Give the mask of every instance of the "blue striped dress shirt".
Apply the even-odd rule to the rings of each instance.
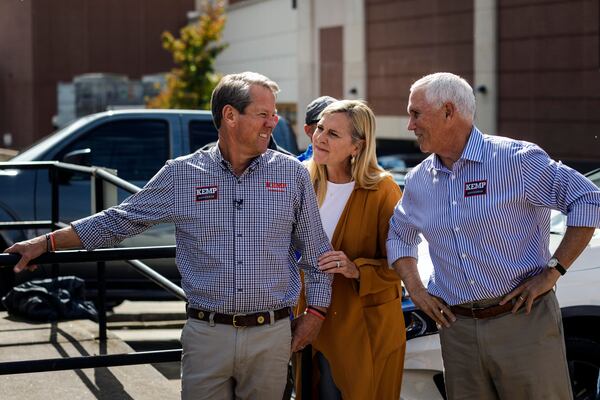
[[[229,162],[222,158],[218,146],[170,161],[138,192],[131,196],[120,205],[72,223],[86,249],[112,246],[126,238],[140,233],[152,225],[162,222],[174,223],[176,230],[176,260],[182,279],[182,286],[191,307],[228,314],[273,310],[296,304],[301,288],[298,266],[305,269],[305,287],[308,304],[327,307],[331,297],[331,276],[319,271],[317,265],[318,256],[332,248],[322,228],[317,202],[307,171],[302,164],[293,158],[271,150],[254,159],[241,176],[235,175]],[[293,248],[298,248],[303,256],[298,263],[294,257]]]
[[[416,257],[420,232],[428,242],[434,270],[429,282],[428,291],[451,305],[502,296],[516,287],[525,279],[541,272],[549,259],[550,209],[555,209],[567,214],[567,226],[600,227],[600,192],[594,184],[573,169],[553,160],[535,144],[502,137],[484,135],[474,126],[460,159],[455,162],[451,170],[447,169],[434,153],[409,173],[406,178],[404,194],[391,219],[387,247],[390,265],[401,257]]]

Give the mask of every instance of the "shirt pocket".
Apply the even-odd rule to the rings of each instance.
[[[289,238],[290,236],[295,219],[294,215],[295,211],[293,197],[289,194],[285,192],[268,192],[263,196],[263,200],[260,208],[255,212],[260,216],[263,236],[269,240],[280,241],[284,238]]]

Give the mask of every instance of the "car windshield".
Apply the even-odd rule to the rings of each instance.
[[[90,120],[96,118],[93,116],[85,116],[69,124],[65,127],[51,134],[40,139],[11,159],[10,162],[17,162],[38,161],[45,152],[55,144],[68,137],[71,131],[75,130],[84,125]]]

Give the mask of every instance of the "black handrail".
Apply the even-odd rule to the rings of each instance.
[[[171,350],[162,350],[121,354],[88,356],[80,357],[60,358],[36,360],[18,361],[0,363],[0,375],[28,373],[93,368],[155,363],[181,361],[182,349],[173,349]]]
[[[135,259],[133,260],[125,260],[129,264],[141,274],[149,279],[178,298],[183,301],[187,301],[187,297],[184,292],[183,289],[176,285],[172,282],[156,272],[151,268],[140,261]]]
[[[175,257],[175,246],[157,246],[153,247],[110,248],[98,249],[92,251],[86,250],[65,250],[46,253],[33,260],[28,263],[34,265],[52,263],[86,262],[97,261],[109,261],[133,259],[146,259],[169,258]],[[21,256],[18,254],[0,253],[0,266],[13,266],[17,263]]]
[[[112,174],[101,168],[94,168],[94,172],[95,176],[99,177],[104,180],[131,193],[135,193],[140,192],[141,188]]]
[[[53,277],[58,276],[58,263],[95,261],[97,265],[99,284],[98,298],[99,302],[99,338],[101,342],[106,341],[106,324],[104,262],[112,260],[126,260],[136,270],[180,299],[185,301],[186,297],[182,289],[144,264],[138,259],[175,258],[175,246],[150,247],[100,249],[92,251],[80,250],[70,250],[47,253],[33,260],[29,264],[51,263],[53,267]],[[55,161],[29,163],[0,162],[0,170],[32,170],[47,169],[52,184],[51,221],[17,221],[0,223],[0,229],[46,228],[54,230],[68,225],[59,221],[59,211],[58,170],[64,170],[89,174],[95,178],[94,182],[96,195],[94,201],[99,212],[104,202],[103,180],[131,193],[136,193],[142,189],[110,173],[103,168],[74,165]],[[9,362],[0,363],[0,375],[23,373],[128,365],[146,363],[180,361],[182,349],[167,350],[136,353],[65,358]],[[0,257],[0,267],[13,266],[20,260],[21,255],[2,253]]]
[[[36,161],[32,162],[0,162],[0,169],[5,170],[36,170],[43,169],[47,170],[54,167],[75,172],[79,172],[91,174],[96,167],[91,167],[72,164],[64,163],[57,161]]]
[[[175,258],[176,246],[156,246],[154,247],[142,247],[120,248],[99,249],[91,251],[85,250],[69,250],[46,253],[28,263],[32,265],[54,263],[63,263],[103,261],[126,260],[135,269],[143,275],[174,295],[181,300],[186,301],[187,299],[182,289],[137,259],[138,258],[148,259],[167,258]],[[0,253],[0,268],[14,266],[21,258],[20,254]]]
[[[0,222],[0,229],[48,229],[54,226],[53,222],[50,220],[42,220],[40,221],[30,221],[8,222]]]
[[[55,161],[39,161],[37,162],[18,163],[6,162],[0,162],[0,170],[27,170],[31,169],[35,170],[40,169],[50,169],[54,168],[68,171],[86,173],[90,175],[97,176],[111,183],[120,188],[132,193],[138,192],[141,188],[119,177],[108,172],[105,168],[99,167],[90,167],[71,164]]]

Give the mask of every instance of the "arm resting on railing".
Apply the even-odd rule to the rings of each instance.
[[[38,267],[35,265],[28,265],[30,261],[36,258],[50,250],[57,250],[67,248],[81,248],[82,244],[75,230],[70,226],[51,233],[52,237],[52,244],[49,244],[45,235],[42,235],[28,240],[16,243],[4,250],[4,252],[20,254],[21,258],[18,263],[14,266],[14,270],[17,274],[26,268],[32,270]]]

